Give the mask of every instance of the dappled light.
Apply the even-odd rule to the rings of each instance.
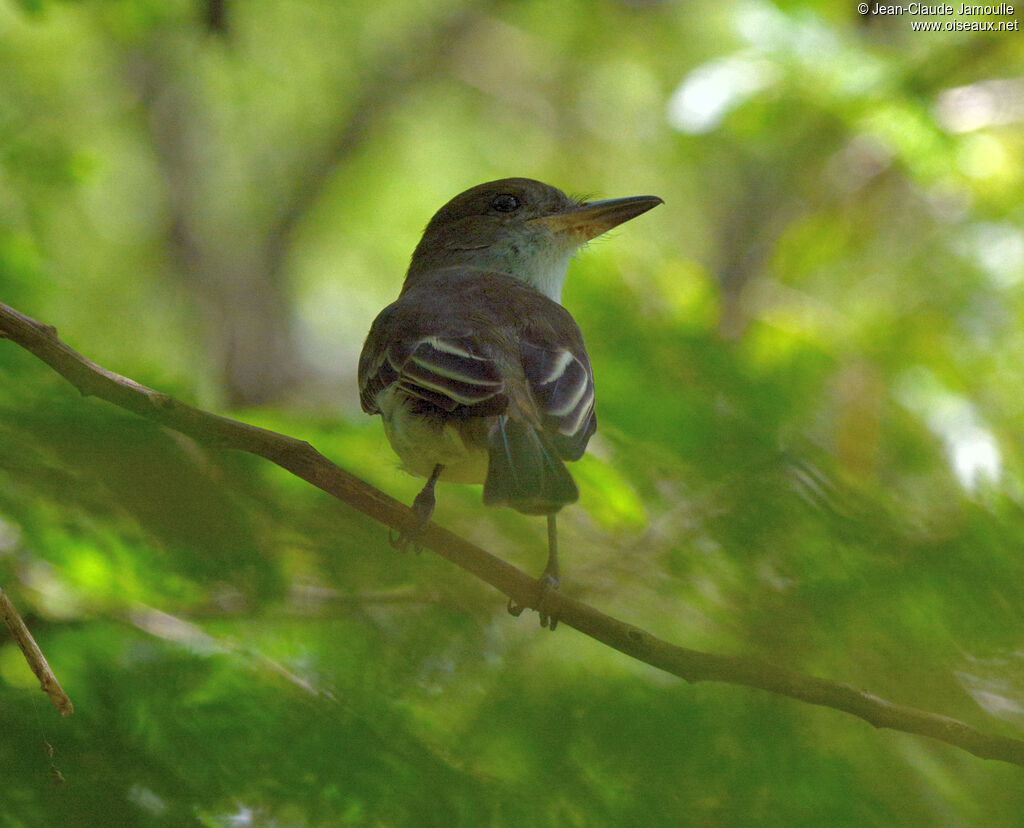
[[[658,825],[1019,825],[1024,808],[1019,749],[1024,733],[1024,50],[1019,31],[914,31],[921,16],[859,12],[857,2],[390,2],[0,0],[0,302],[38,321],[36,344],[62,342],[109,373],[63,378],[18,337],[0,338],[0,582],[75,709],[62,718],[13,637],[0,636],[0,823],[11,826]],[[484,505],[480,486],[441,482],[423,553],[393,551],[387,539],[424,483],[404,472],[379,423],[361,411],[356,365],[373,318],[398,296],[414,248],[435,210],[470,186],[512,175],[536,178],[589,201],[652,194],[665,203],[586,245],[571,260],[561,300],[583,332],[596,390],[597,433],[571,472],[581,496],[557,514],[566,622],[541,632],[532,609],[510,618],[506,583],[469,563],[490,552],[531,590],[548,551],[544,520]],[[283,446],[254,430],[255,450],[205,411],[296,439]],[[1020,11],[934,20],[1017,22]]]

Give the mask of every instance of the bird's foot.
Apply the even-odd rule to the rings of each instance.
[[[399,552],[403,553],[407,551],[411,548],[418,554],[422,552],[422,547],[419,542],[423,532],[423,527],[416,527],[411,530],[394,531],[393,529],[389,531],[389,543],[391,547]]]
[[[541,592],[537,608],[541,627],[546,627],[552,632],[556,629],[559,620],[558,611],[559,606],[557,594],[559,590],[560,582],[556,576],[545,572],[539,580],[541,584]]]
[[[429,523],[434,510],[435,498],[432,485],[429,485],[415,496],[411,509],[416,517],[416,524],[410,529],[402,530],[398,532],[391,530],[389,534],[389,544],[399,552],[406,552],[410,547],[418,554],[423,551],[419,541]]]
[[[559,591],[559,579],[550,573],[545,572],[538,581],[540,586],[540,593],[537,605],[537,610],[540,620],[540,625],[552,631],[556,629],[559,620],[557,612],[558,606],[557,596],[553,595]],[[514,617],[519,617],[527,606],[517,604],[514,599],[510,598],[507,605],[507,612]]]

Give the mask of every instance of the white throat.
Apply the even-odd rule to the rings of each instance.
[[[521,245],[504,247],[496,245],[487,250],[486,254],[477,253],[472,262],[473,266],[485,269],[492,269],[506,274],[531,286],[555,302],[560,303],[562,289],[567,273],[568,266],[575,250],[556,247],[552,245],[539,245],[531,249],[524,249]]]
[[[562,290],[567,273],[569,262],[572,256],[571,252],[549,250],[544,252],[549,255],[538,255],[529,267],[525,268],[523,272],[511,274],[526,282],[543,294],[554,301],[560,304]]]

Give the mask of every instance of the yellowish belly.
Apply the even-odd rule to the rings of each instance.
[[[393,449],[400,459],[403,469],[414,476],[428,478],[437,464],[445,466],[439,480],[460,483],[484,483],[487,474],[488,454],[482,436],[486,434],[494,418],[476,421],[471,429],[462,423],[445,424],[411,413],[404,399],[397,399],[386,391],[382,396],[392,398],[379,400],[386,435]]]

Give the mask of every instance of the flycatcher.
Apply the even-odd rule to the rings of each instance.
[[[415,250],[399,298],[378,315],[363,346],[358,372],[363,411],[381,416],[387,438],[408,473],[428,480],[413,502],[418,528],[391,541],[404,550],[428,524],[434,508],[436,481],[483,484],[484,504],[511,507],[526,514],[547,516],[549,555],[541,580],[541,626],[557,626],[544,600],[559,586],[556,513],[580,494],[564,463],[580,459],[596,429],[594,379],[580,329],[559,301],[570,258],[587,241],[664,202],[653,195],[581,203],[552,186],[521,177],[485,183],[457,195],[433,216]],[[518,616],[523,610],[510,600],[509,611]]]

